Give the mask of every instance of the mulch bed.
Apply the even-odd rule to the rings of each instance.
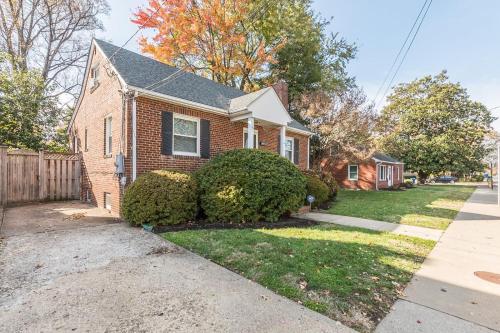
[[[295,227],[305,227],[314,226],[320,224],[316,221],[308,220],[289,217],[290,218],[283,218],[276,222],[239,223],[211,223],[204,221],[191,222],[177,225],[157,226],[153,228],[152,232],[157,233],[174,232],[188,230],[217,229],[271,229]]]

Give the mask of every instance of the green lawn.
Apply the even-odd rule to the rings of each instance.
[[[434,242],[420,239],[359,229],[330,225],[322,225],[309,228],[222,230],[207,230],[187,231],[163,234],[166,239],[195,252],[252,280],[278,293],[356,329],[366,332],[373,331],[376,325],[384,316],[433,246]]]
[[[405,191],[361,191],[341,190],[336,201],[328,212],[334,214],[343,215],[418,226],[445,230],[452,221],[464,203],[476,188],[472,186],[444,185],[428,185],[418,187]]]

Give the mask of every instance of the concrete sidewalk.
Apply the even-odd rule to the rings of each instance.
[[[397,234],[422,238],[431,240],[438,241],[443,233],[443,231],[435,229],[413,226],[379,221],[360,218],[322,213],[311,212],[309,213],[294,215],[298,218],[308,219],[320,222],[333,223],[335,224],[362,228],[379,231],[390,232]]]
[[[496,204],[496,192],[482,186],[475,191],[447,230],[406,289],[404,298],[396,302],[392,311],[377,328],[377,333],[416,332],[488,332],[500,331],[500,285],[480,279],[473,273],[483,271],[500,274],[500,208]]]

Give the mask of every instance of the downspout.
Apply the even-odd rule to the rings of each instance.
[[[308,137],[307,142],[307,165],[306,169],[309,170],[310,168],[310,137]]]
[[[376,191],[380,190],[379,189],[379,183],[378,185],[379,179],[379,168],[380,162],[376,162],[376,172],[375,176],[376,182]]]
[[[137,174],[137,147],[136,143],[137,124],[136,120],[137,107],[136,100],[137,92],[135,92],[132,98],[132,182],[136,180]]]

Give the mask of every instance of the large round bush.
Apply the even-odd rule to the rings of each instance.
[[[315,201],[312,203],[312,207],[315,208],[320,207],[328,201],[330,197],[330,188],[316,175],[309,173],[306,174],[307,184],[306,188],[307,192],[307,195],[312,195],[315,197]]]
[[[285,213],[295,211],[302,206],[304,200],[306,183],[305,178],[295,165],[275,153],[252,149],[239,149],[224,153],[203,166],[196,174],[199,191],[200,204],[209,221],[230,222],[240,223],[264,220],[270,222],[276,221]]]
[[[123,200],[122,209],[125,220],[134,225],[148,224],[155,225],[171,225],[189,221],[195,218],[197,211],[196,181],[189,174],[173,171],[159,170],[144,174],[137,178],[135,182],[128,186],[125,192]]]

